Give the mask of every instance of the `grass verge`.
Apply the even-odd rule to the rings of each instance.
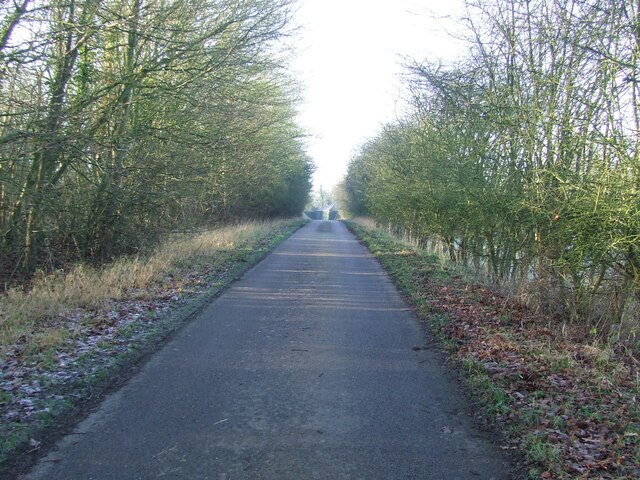
[[[479,284],[440,259],[390,236],[371,222],[345,222],[380,261],[421,318],[449,352],[471,395],[482,411],[484,419],[503,435],[505,448],[512,450],[522,459],[522,476],[527,478],[578,479],[640,479],[640,410],[638,403],[640,388],[640,364],[631,356],[605,345],[586,344],[582,336],[563,335],[556,320],[543,317],[504,297],[487,286]]]
[[[255,242],[279,230],[287,222],[276,221],[272,222],[253,222],[220,228],[195,235],[176,236],[163,243],[148,257],[132,257],[120,259],[103,268],[93,268],[82,264],[69,271],[35,278],[32,286],[27,290],[13,288],[0,298],[0,348],[11,345],[24,336],[36,338],[44,348],[61,333],[46,327],[48,322],[77,308],[91,310],[105,309],[112,301],[133,296],[143,296],[163,282],[170,281],[178,284],[193,270],[205,270],[209,273],[251,251]]]
[[[67,273],[37,279],[30,291],[12,291],[0,299],[0,416],[0,476],[23,472],[37,455],[53,443],[58,433],[109,390],[126,380],[147,355],[158,349],[160,345],[223,289],[261,259],[303,224],[302,220],[253,222],[170,239],[147,257],[122,259],[102,269],[79,267]]]

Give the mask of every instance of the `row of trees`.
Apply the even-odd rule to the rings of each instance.
[[[638,304],[640,296],[640,3],[635,0],[493,0],[468,3],[467,29],[470,48],[467,56],[453,66],[414,62],[407,66],[412,105],[408,117],[384,128],[378,136],[368,141],[351,161],[345,183],[352,213],[373,215],[378,220],[406,230],[422,240],[435,239],[444,242],[452,259],[482,269],[497,282],[525,285],[531,300],[549,311],[617,329],[623,323],[633,334],[638,327]]]
[[[77,259],[107,259],[119,253],[135,251],[164,232],[231,220],[297,214],[303,210],[309,191],[312,165],[303,148],[303,133],[295,124],[296,85],[284,74],[287,60],[283,40],[288,35],[292,0],[18,0],[1,2],[0,11],[0,254],[4,270],[29,271]]]

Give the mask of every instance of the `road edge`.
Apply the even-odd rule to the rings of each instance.
[[[54,447],[58,440],[70,432],[80,422],[97,409],[107,396],[120,389],[143,367],[152,356],[166,345],[172,338],[195,318],[206,307],[246,273],[260,263],[282,243],[309,221],[299,220],[291,223],[256,244],[249,254],[236,258],[223,275],[214,275],[208,278],[210,284],[204,292],[184,299],[166,312],[159,314],[152,327],[132,332],[132,342],[127,350],[112,359],[105,365],[78,381],[63,387],[64,398],[51,405],[51,410],[46,421],[41,424],[37,422],[26,430],[26,439],[18,444],[12,449],[5,452],[6,459],[0,463],[0,479],[15,479],[27,473],[39,459],[43,457]],[[30,441],[37,437],[37,442]]]

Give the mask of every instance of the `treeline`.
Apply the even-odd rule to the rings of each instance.
[[[51,269],[75,260],[107,260],[120,253],[135,252],[156,240],[161,233],[248,218],[260,218],[300,214],[307,200],[313,167],[302,146],[303,133],[295,124],[297,87],[286,75],[287,50],[282,41],[289,31],[292,0],[16,0],[0,5],[0,257],[0,268],[6,272],[33,272],[36,268]]]
[[[466,56],[451,67],[421,61],[407,65],[412,104],[408,117],[383,129],[378,136],[368,141],[351,161],[344,184],[353,214],[366,215],[405,231],[421,241],[440,241],[454,260],[483,271],[497,282],[521,287],[520,293],[544,311],[586,323],[592,331],[618,338],[621,328],[634,339],[639,324],[640,278],[640,3],[628,0],[493,0],[469,3],[469,15],[465,23],[470,47]]]

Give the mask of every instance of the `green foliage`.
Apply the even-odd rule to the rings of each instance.
[[[470,4],[468,27],[471,40],[468,56],[453,67],[414,62],[407,65],[414,107],[406,119],[387,126],[352,158],[344,184],[351,211],[408,233],[420,243],[435,245],[453,260],[487,276],[496,283],[514,285],[527,301],[540,310],[597,328],[601,336],[613,341],[635,338],[640,327],[638,316],[640,296],[640,145],[638,134],[640,112],[636,79],[639,66],[638,7],[622,1],[582,2],[492,0]]]
[[[0,6],[0,23],[3,33],[0,55],[0,271],[32,273],[37,267],[49,271],[77,259],[106,260],[123,253],[137,253],[155,243],[162,234],[241,220],[301,214],[308,197],[313,166],[302,145],[303,133],[295,123],[298,87],[286,74],[287,55],[281,41],[289,32],[291,0],[169,0],[51,1],[33,0],[27,11],[17,13],[12,5]]]

